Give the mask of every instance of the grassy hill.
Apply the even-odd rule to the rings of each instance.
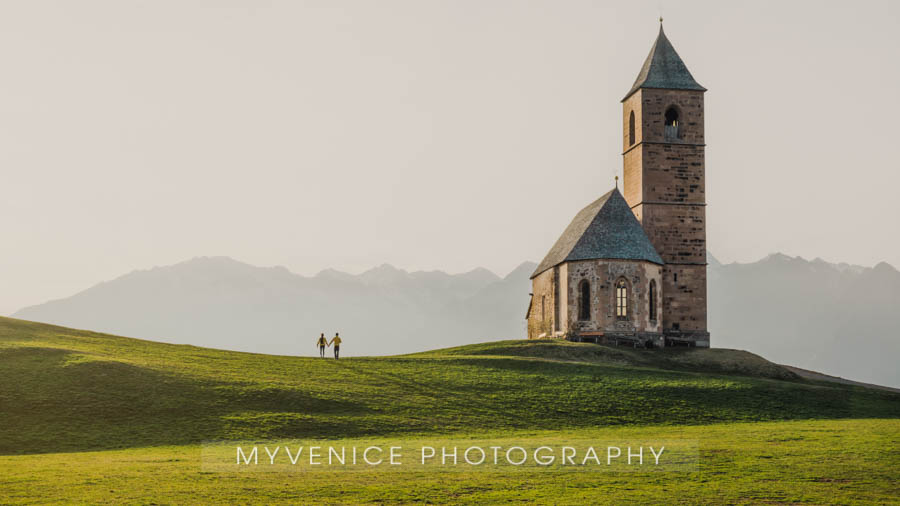
[[[503,341],[397,357],[330,359],[259,355],[149,342],[5,318],[0,321],[0,455],[192,444],[208,440],[267,438],[328,438],[473,432],[496,433],[512,430],[576,429],[628,425],[679,425],[745,421],[900,417],[900,394],[844,385],[808,381],[753,354],[731,350],[637,350],[561,342]],[[313,339],[297,343],[299,347],[314,347]],[[352,339],[344,347],[352,350]]]
[[[896,436],[900,427],[900,393],[802,379],[786,369],[752,354],[733,350],[637,350],[553,341],[502,341],[396,357],[328,359],[260,355],[157,343],[10,319],[0,318],[0,468],[0,502],[157,503],[447,503],[537,502],[559,504],[676,503],[888,503],[900,496]],[[419,436],[431,442],[481,440],[506,446],[568,443],[574,440],[698,442],[698,469],[686,472],[597,472],[529,469],[518,472],[453,471],[443,472],[327,471],[323,473],[203,471],[203,442],[211,440],[332,440],[335,445],[377,444],[390,438],[411,444]],[[310,339],[297,346],[313,347]]]

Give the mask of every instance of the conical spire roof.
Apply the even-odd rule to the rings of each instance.
[[[663,261],[651,243],[637,219],[618,189],[614,189],[609,192],[579,212],[531,276],[533,278],[542,272],[563,262],[579,260],[600,259],[612,259],[643,260],[662,265]]]
[[[675,89],[707,91],[704,87],[697,83],[672,45],[665,34],[661,23],[659,33],[632,87],[626,95],[623,101],[641,88]]]

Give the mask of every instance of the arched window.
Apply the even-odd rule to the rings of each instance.
[[[656,291],[656,284],[655,280],[651,280],[649,287],[649,313],[651,321],[657,321],[657,313],[656,300],[657,296]]]
[[[634,111],[631,111],[629,121],[629,146],[634,145],[635,141],[635,116]]]
[[[628,290],[626,281],[623,279],[619,279],[616,283],[615,287],[616,291],[616,318],[620,320],[626,320],[628,317]]]
[[[586,321],[591,320],[591,307],[590,303],[591,299],[590,283],[586,280],[582,280],[579,286],[579,320]]]
[[[678,139],[679,137],[679,113],[675,106],[670,106],[665,112],[665,139],[669,140]]]

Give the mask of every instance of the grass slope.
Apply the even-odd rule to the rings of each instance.
[[[525,340],[486,343],[439,350],[413,355],[422,357],[467,355],[476,356],[512,356],[561,361],[655,368],[669,370],[740,375],[764,378],[794,380],[800,378],[797,374],[786,368],[768,361],[757,355],[745,351],[726,349],[703,349],[675,348],[651,352],[624,347],[598,346],[591,344],[570,342],[554,339],[533,341]]]
[[[490,503],[551,504],[896,504],[900,495],[900,460],[897,448],[900,420],[876,420],[872,419],[712,424],[700,426],[622,427],[554,431],[549,435],[559,441],[588,437],[601,441],[670,438],[697,439],[700,443],[700,464],[697,472],[609,472],[532,470],[512,473],[479,471],[425,473],[376,471],[218,473],[200,471],[201,449],[197,446],[159,447],[97,452],[16,456],[0,456],[0,503],[156,504],[312,504],[413,503],[486,504]],[[496,443],[527,441],[542,436],[512,434]]]
[[[0,317],[0,455],[194,444],[205,440],[271,438],[331,438],[417,434],[500,433],[512,430],[591,429],[605,426],[706,424],[742,421],[854,418],[900,418],[900,394],[845,385],[810,382],[748,353],[725,350],[669,350],[641,351],[559,342],[506,341],[398,357],[345,359],[340,361],[298,357],[258,355],[156,343],[9,319]],[[313,347],[312,339],[297,346]]]

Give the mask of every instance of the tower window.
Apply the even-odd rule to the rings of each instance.
[[[591,297],[590,290],[590,283],[586,280],[582,280],[579,286],[579,320],[583,321],[587,321],[591,319],[591,312],[590,301]]]
[[[623,279],[619,279],[616,284],[616,318],[619,320],[626,320],[628,316],[628,290],[626,281]]]
[[[631,110],[629,120],[629,146],[634,145],[635,141],[635,116],[634,111]]]
[[[670,106],[665,112],[665,123],[664,134],[666,140],[674,140],[679,138],[679,114],[677,109],[673,106]]]
[[[650,321],[657,321],[656,294],[656,284],[655,280],[651,280],[649,287],[649,305]]]

